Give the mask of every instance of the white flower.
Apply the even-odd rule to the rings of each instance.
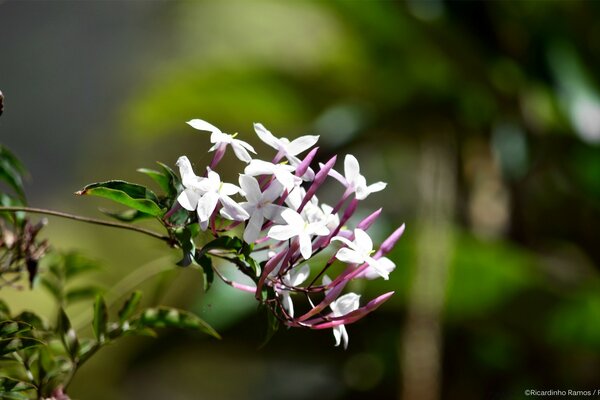
[[[358,264],[367,263],[373,270],[368,274],[372,277],[374,272],[386,280],[389,279],[389,274],[396,266],[388,259],[384,257],[377,260],[371,257],[373,250],[373,244],[371,239],[366,232],[360,229],[355,229],[354,232],[355,240],[351,241],[341,236],[334,236],[331,241],[338,240],[349,246],[339,249],[335,256],[340,261],[349,263]]]
[[[335,229],[339,224],[340,220],[338,215],[332,212],[334,208],[324,203],[319,207],[318,202],[313,203],[312,200],[317,198],[313,197],[306,205],[302,211],[302,213],[306,218],[310,222],[323,222],[327,228],[331,231]]]
[[[324,236],[329,234],[329,231],[323,222],[310,223],[304,220],[302,216],[293,210],[287,209],[280,214],[287,223],[287,225],[278,225],[274,226],[269,230],[268,235],[271,238],[277,240],[286,240],[297,236],[299,240],[300,251],[304,259],[308,259],[312,254],[312,250],[311,235]]]
[[[290,192],[296,184],[301,182],[301,179],[293,174],[295,167],[290,165],[280,164],[275,164],[260,160],[252,160],[249,165],[245,169],[245,174],[253,176],[262,175],[274,175],[277,180]]]
[[[259,238],[260,232],[265,219],[282,223],[281,214],[286,208],[272,203],[283,193],[283,187],[276,181],[272,182],[264,192],[261,192],[258,182],[254,177],[247,175],[240,175],[239,182],[244,194],[248,201],[240,204],[250,216],[243,235],[244,240],[248,243],[253,243]]]
[[[297,165],[300,161],[296,156],[312,147],[318,140],[320,136],[308,135],[299,137],[290,142],[290,140],[286,138],[277,138],[260,123],[254,123],[254,129],[258,136],[263,142],[272,147],[285,156],[292,165]]]
[[[358,309],[359,305],[360,295],[351,292],[340,297],[329,305],[329,306],[333,312],[333,317],[342,317],[347,314]],[[349,338],[344,324],[333,327],[333,332],[336,343],[335,346],[339,346],[342,342],[344,349],[347,349]]]
[[[310,273],[310,268],[308,264],[305,264],[302,268],[298,269],[298,268],[293,269],[284,275],[283,279],[283,283],[288,286],[292,287],[296,287],[303,283],[309,277]],[[282,303],[290,317],[294,318],[294,307],[291,299],[290,292],[291,291],[284,289],[279,292],[282,298]]]
[[[249,218],[249,215],[242,207],[229,197],[230,196],[239,192],[240,188],[232,184],[221,182],[219,175],[213,171],[208,171],[207,178],[198,177],[194,173],[187,157],[183,156],[178,159],[177,164],[179,166],[183,184],[185,189],[178,197],[177,200],[182,207],[189,211],[197,211],[200,226],[202,230],[206,230],[211,215],[219,202],[222,204],[221,214],[226,218],[233,220],[244,220]]]
[[[198,201],[205,192],[202,183],[206,178],[199,177],[194,173],[189,159],[185,156],[180,156],[176,163],[179,168],[182,181],[185,190],[178,196],[177,200],[182,207],[189,211],[193,211],[197,209]]]
[[[383,190],[388,185],[383,182],[377,182],[367,186],[365,177],[360,174],[360,167],[357,159],[352,155],[346,155],[344,162],[344,177],[332,168],[328,174],[342,183],[349,190],[356,193],[356,199],[363,200],[367,198],[369,194]]]
[[[194,119],[187,122],[192,127],[199,130],[211,132],[210,142],[215,144],[208,151],[213,151],[222,146],[230,145],[238,159],[247,163],[249,163],[252,159],[248,151],[256,154],[254,148],[249,144],[239,139],[235,139],[235,135],[232,135],[224,133],[219,129],[213,125],[201,119]]]

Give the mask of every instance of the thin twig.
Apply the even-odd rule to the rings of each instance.
[[[25,212],[49,215],[60,217],[93,224],[117,228],[129,230],[138,232],[159,239],[171,244],[171,240],[168,236],[164,236],[151,230],[127,224],[80,216],[58,211],[38,208],[26,207],[0,207],[0,212]]]

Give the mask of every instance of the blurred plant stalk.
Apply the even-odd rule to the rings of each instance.
[[[402,399],[438,400],[441,394],[441,363],[442,313],[445,299],[447,279],[452,249],[452,221],[455,202],[455,146],[447,126],[436,126],[435,129],[428,129],[429,132],[446,132],[446,135],[428,136],[423,140],[419,173],[419,188],[421,203],[418,220],[420,224],[417,228],[417,255],[416,268],[411,289],[409,293],[407,321],[400,340],[401,386],[400,394]]]

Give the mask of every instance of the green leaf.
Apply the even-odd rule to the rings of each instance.
[[[181,181],[178,175],[168,166],[158,161],[157,163],[163,171],[163,175],[168,177],[169,181],[169,188],[166,192],[170,198],[173,198],[179,194],[183,190],[183,186]]]
[[[198,253],[198,257],[201,257],[210,250],[215,249],[220,249],[238,252],[243,248],[243,241],[237,237],[221,236],[206,244]]]
[[[267,322],[267,326],[265,338],[259,347],[259,349],[264,347],[268,344],[279,328],[280,322],[271,310],[268,309],[268,307],[263,307],[266,311]]]
[[[136,312],[142,297],[142,291],[134,291],[125,302],[122,307],[119,311],[118,314],[121,325],[132,316]]]
[[[191,313],[186,311],[168,307],[148,308],[138,317],[131,321],[132,326],[144,328],[160,328],[169,327],[201,331],[219,339],[222,337],[209,325],[203,320],[197,316]]]
[[[100,211],[105,214],[122,222],[134,222],[143,219],[152,218],[153,215],[142,212],[138,210],[130,209],[118,212],[116,212],[100,208]]]
[[[38,330],[47,330],[46,326],[43,320],[33,312],[25,311],[14,317],[14,320],[19,321],[25,323]]]
[[[13,337],[19,335],[32,329],[32,326],[21,321],[6,320],[0,322],[0,337],[4,338],[9,337]]]
[[[84,286],[69,290],[66,294],[66,299],[69,304],[74,302],[91,299],[100,293],[102,289],[96,286]]]
[[[75,360],[77,356],[79,348],[79,344],[76,332],[72,327],[69,319],[62,306],[59,310],[57,328],[62,342],[65,348],[71,359],[71,360]]]
[[[156,182],[162,190],[167,194],[170,190],[169,177],[158,171],[146,168],[138,168],[137,171],[146,175]]]
[[[99,269],[99,264],[95,261],[91,260],[88,258],[78,253],[73,251],[74,252],[69,252],[62,255],[64,272],[65,279],[69,280],[70,279],[83,273],[84,273]]]
[[[179,246],[183,253],[183,258],[178,262],[176,264],[183,267],[189,266],[191,264],[194,257],[195,249],[195,244],[193,240],[194,233],[190,226],[183,227],[175,230],[174,233],[179,242]]]
[[[103,343],[104,342],[107,329],[108,316],[108,312],[106,304],[102,296],[97,294],[96,299],[94,306],[94,310],[93,327],[94,333],[99,343]]]
[[[35,387],[30,383],[6,377],[0,377],[0,399],[29,399],[29,397],[24,394],[19,392],[30,390]]]
[[[23,184],[22,175],[26,173],[25,169],[18,159],[4,146],[0,145],[0,179],[8,184],[17,193],[21,200],[25,201],[25,196],[23,188]]]
[[[10,317],[10,310],[8,306],[5,301],[0,299],[0,320],[9,319]]]
[[[61,302],[62,300],[62,287],[55,279],[48,276],[47,276],[40,278],[40,284],[50,292],[57,302]]]
[[[158,216],[162,214],[162,210],[158,205],[159,200],[155,194],[149,189],[141,185],[131,183],[117,180],[91,184],[76,192],[77,195],[92,195],[109,199],[126,206],[153,216]]]
[[[212,263],[212,259],[205,254],[199,257],[198,256],[198,252],[196,252],[194,257],[196,262],[202,267],[204,275],[204,287],[206,292],[210,288],[214,280],[214,272]]]
[[[5,355],[17,351],[45,344],[38,339],[31,337],[10,337],[6,338],[0,339],[0,355]]]

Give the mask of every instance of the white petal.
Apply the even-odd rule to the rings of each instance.
[[[290,285],[293,286],[297,286],[303,283],[309,277],[310,273],[310,266],[306,263],[302,268],[298,269],[292,270],[290,276],[291,274]]]
[[[275,181],[273,181],[262,194],[261,196],[263,201],[272,202],[276,199],[281,195],[283,191],[283,187],[279,182]]]
[[[292,317],[294,316],[294,308],[293,303],[291,299],[291,297],[289,293],[285,291],[281,293],[282,303],[288,314]]]
[[[181,206],[185,209],[189,211],[194,211],[198,204],[200,197],[200,193],[192,189],[186,189],[178,196],[177,200]]]
[[[333,333],[335,341],[335,345],[336,347],[340,345],[341,341],[342,333],[343,328],[345,331],[345,326],[343,325],[339,325],[334,327],[333,328]]]
[[[313,146],[318,140],[320,136],[307,135],[298,138],[292,141],[286,148],[288,153],[295,156],[299,154]]]
[[[189,121],[188,120],[187,124],[198,130],[206,131],[211,132],[221,132],[218,128],[211,124],[203,120],[199,119],[194,119]]]
[[[396,265],[392,261],[385,257],[376,260],[376,268],[374,265],[370,264],[368,268],[365,270],[364,275],[365,278],[370,280],[382,277],[386,280],[389,278],[389,274],[395,269]]]
[[[243,236],[245,242],[249,243],[253,243],[259,238],[261,229],[264,222],[264,218],[263,214],[260,210],[256,210],[250,217],[248,221]]]
[[[280,148],[280,143],[278,139],[268,130],[260,123],[254,123],[254,128],[257,135],[263,142],[277,150],[281,149]]]
[[[245,174],[254,176],[259,175],[268,175],[273,174],[275,167],[272,163],[261,160],[254,159],[246,166],[245,170]]]
[[[214,192],[208,192],[200,198],[197,209],[198,215],[200,221],[208,221],[217,204],[219,199],[219,195]]]
[[[244,209],[227,195],[222,194],[220,197],[221,204],[223,205],[222,214],[228,218],[238,221],[242,221],[247,219],[251,216]]]
[[[227,183],[221,183],[219,193],[229,196],[233,195],[240,192],[240,188],[237,186],[233,184]]]
[[[370,257],[369,257],[365,260],[369,265],[371,267],[372,267],[374,272],[375,272],[385,280],[389,280],[389,271],[385,268],[389,268],[389,264],[387,264],[384,260],[383,264],[378,261],[380,260],[376,260]]]
[[[228,144],[232,142],[232,136],[228,134],[224,133],[220,131],[215,131],[211,133],[211,135],[210,139],[211,143],[223,143]]]
[[[311,239],[309,235],[305,233],[303,233],[299,235],[299,238],[300,250],[302,257],[306,260],[307,260],[311,257],[312,253],[312,244]]]
[[[252,161],[252,159],[250,155],[247,150],[236,142],[233,142],[232,145],[233,151],[237,158],[244,162],[248,163]]]
[[[298,229],[290,225],[277,225],[270,228],[267,235],[269,237],[276,240],[287,240],[293,237],[298,235]]]
[[[344,325],[341,325],[340,327],[341,329],[342,339],[344,350],[346,350],[348,346],[349,342],[349,337],[346,329]]]
[[[359,308],[360,302],[360,298],[361,296],[355,293],[351,292],[339,297],[335,302],[335,306],[336,310],[333,312],[339,316],[343,316]]]
[[[189,187],[195,185],[198,181],[199,177],[193,172],[192,166],[189,160],[186,156],[180,156],[177,161],[176,164],[179,168],[181,179],[182,177],[182,182],[185,187]]]
[[[352,242],[346,238],[341,236],[336,236],[332,238],[331,241],[340,241],[345,244],[352,249],[356,249],[356,246],[354,242]]]
[[[329,234],[330,232],[326,225],[325,226],[324,221],[316,223],[311,223],[309,227],[309,232],[312,234],[319,236],[325,236]]]
[[[372,241],[370,237],[364,230],[360,229],[355,229],[354,231],[355,237],[354,242],[356,245],[356,249],[364,254],[369,255],[373,249],[373,245]]]
[[[282,218],[290,225],[295,227],[299,231],[304,229],[305,222],[301,215],[299,214],[295,211],[290,209],[287,209],[282,212]]]
[[[328,275],[324,274],[322,278],[322,285],[326,286],[330,284],[332,281],[330,277]]]
[[[335,256],[339,260],[346,263],[361,264],[366,261],[364,255],[354,250],[347,248],[342,248],[338,250]]]
[[[246,198],[252,203],[258,203],[261,198],[261,193],[259,185],[257,180],[253,177],[249,175],[240,175],[239,180],[240,185],[243,191]]]
[[[256,152],[254,148],[248,143],[239,139],[234,139],[233,138],[232,143],[238,145],[255,154],[256,154]]]
[[[289,191],[290,191],[294,188],[296,180],[297,177],[296,177],[289,172],[279,168],[278,168],[274,170],[274,174],[277,180]]]
[[[276,223],[281,224],[285,223],[285,221],[281,215],[287,208],[278,205],[272,204],[267,204],[262,207],[264,217]]]
[[[369,193],[373,193],[378,192],[385,189],[387,185],[387,183],[383,182],[380,181],[370,185],[366,188]]]
[[[344,163],[344,172],[347,183],[353,183],[360,174],[360,169],[358,161],[353,155],[348,154],[345,158]]]

